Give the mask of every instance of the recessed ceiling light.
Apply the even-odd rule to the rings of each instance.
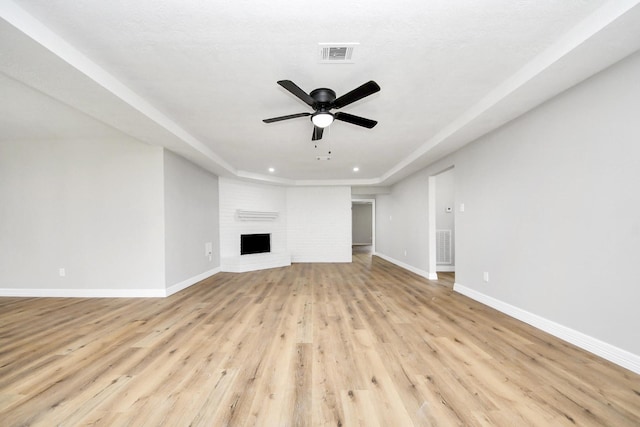
[[[353,172],[358,172],[359,171],[359,167],[353,167]]]
[[[275,172],[275,169],[272,167],[271,167],[267,170],[271,173]]]

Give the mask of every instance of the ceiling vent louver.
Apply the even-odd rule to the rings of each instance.
[[[319,62],[327,64],[347,64],[354,63],[354,53],[355,47],[359,45],[359,43],[319,43]]]

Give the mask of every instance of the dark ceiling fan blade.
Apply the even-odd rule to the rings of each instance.
[[[323,133],[324,128],[319,128],[321,127],[314,126],[312,137],[312,141],[314,141],[322,139]]]
[[[305,92],[293,82],[289,80],[281,80],[277,82],[277,83],[307,104],[308,105],[315,109],[316,102],[310,95]]]
[[[335,120],[338,120],[364,127],[371,129],[379,122],[372,120],[357,116],[342,112],[336,112],[334,115]]]
[[[305,113],[300,113],[289,115],[272,118],[267,119],[263,119],[263,122],[267,123],[271,123],[289,119],[297,118],[302,117],[309,116],[313,113],[303,112]]]
[[[340,108],[350,104],[379,91],[380,91],[380,87],[375,81],[370,81],[366,83],[342,96],[338,97],[332,104],[332,108]]]

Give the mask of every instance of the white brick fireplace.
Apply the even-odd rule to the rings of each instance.
[[[224,178],[219,178],[220,204],[220,232],[221,270],[231,272],[243,272],[276,267],[287,266],[291,264],[291,257],[287,250],[286,221],[286,188],[282,187],[256,184],[238,181]],[[240,235],[245,234],[264,234],[271,234],[271,252],[245,255],[240,255]]]
[[[259,184],[221,177],[219,181],[220,209],[220,246],[221,270],[229,272],[242,272],[290,265],[292,262],[351,262],[351,188],[346,186],[321,187],[317,186],[299,187],[268,185]],[[241,234],[270,234],[271,253],[240,255],[240,238]]]

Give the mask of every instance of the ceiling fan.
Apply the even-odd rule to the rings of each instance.
[[[313,142],[322,138],[324,128],[328,126],[335,120],[341,121],[368,128],[373,128],[377,123],[377,121],[372,120],[342,112],[331,113],[330,110],[341,108],[379,91],[380,87],[376,82],[370,81],[347,93],[337,98],[336,94],[333,90],[326,88],[319,88],[312,91],[308,94],[290,80],[283,80],[276,82],[281,86],[300,99],[316,111],[312,113],[307,112],[277,117],[263,120],[266,123],[271,123],[279,121],[301,117],[311,116],[311,120],[314,125],[312,137]]]

